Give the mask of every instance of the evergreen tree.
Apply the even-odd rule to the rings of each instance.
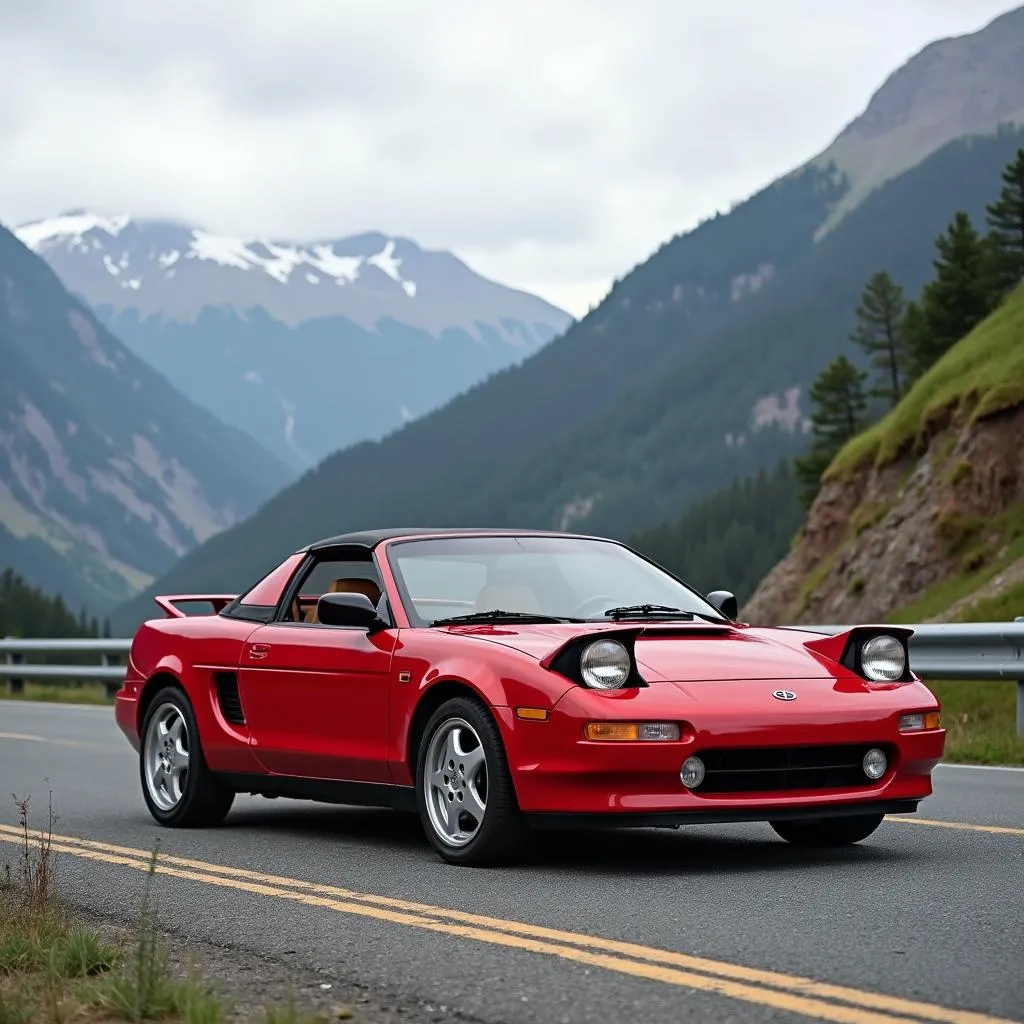
[[[988,238],[991,247],[990,274],[994,297],[997,302],[1024,279],[1024,147],[1018,150],[1016,158],[1007,165],[1002,173],[1003,185],[998,200],[986,207],[988,224],[990,229]]]
[[[881,271],[872,276],[862,292],[861,302],[856,311],[858,324],[850,339],[869,355],[871,364],[878,372],[878,379],[870,394],[886,401],[890,406],[894,406],[903,394],[906,364],[905,337],[901,329],[906,307],[903,292],[886,271]]]
[[[59,596],[51,597],[32,587],[11,569],[7,568],[0,572],[0,636],[39,637],[61,637],[96,636],[95,631],[90,632],[87,625],[83,628],[82,623],[85,618],[85,609],[77,618]]]
[[[909,354],[913,377],[922,374],[950,348],[991,312],[992,304],[987,275],[986,248],[965,212],[959,211],[944,234],[935,239],[939,255],[933,262],[936,273],[935,279],[924,287],[921,300],[923,319],[922,329],[915,332],[914,345]]]
[[[795,476],[802,486],[800,498],[804,506],[810,506],[819,490],[822,475],[840,448],[867,425],[867,396],[863,387],[868,374],[859,370],[844,356],[840,355],[815,379],[809,390],[812,406],[811,418],[813,440],[806,454],[794,461]]]

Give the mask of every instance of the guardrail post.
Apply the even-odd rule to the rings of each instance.
[[[118,681],[103,681],[106,699],[112,699],[120,688],[122,684]],[[117,655],[108,652],[102,655],[102,664],[105,666],[117,666],[121,664]]]
[[[18,695],[24,693],[24,680],[17,678],[8,678],[7,683],[7,691],[9,695]],[[18,653],[7,653],[6,658],[7,664],[12,665],[22,664],[23,658],[22,654]]]

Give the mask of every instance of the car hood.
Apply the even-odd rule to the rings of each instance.
[[[832,678],[835,670],[826,659],[802,645],[797,633],[786,634],[787,643],[763,630],[711,626],[704,624],[634,625],[620,622],[579,625],[494,625],[453,628],[451,632],[515,649],[540,661],[577,636],[592,635],[598,639],[602,633],[634,628],[641,631],[635,642],[635,655],[641,674],[650,682],[697,682],[701,681]]]

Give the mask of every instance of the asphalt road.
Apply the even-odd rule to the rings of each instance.
[[[857,1024],[927,1021],[986,1024],[997,1018],[1024,1022],[1024,771],[942,766],[936,772],[936,795],[923,803],[915,821],[888,820],[867,842],[842,852],[801,852],[780,841],[767,825],[695,826],[687,830],[559,836],[540,841],[532,862],[513,869],[462,869],[445,865],[429,849],[414,818],[390,812],[241,797],[222,828],[196,831],[161,831],[147,813],[139,789],[135,755],[114,725],[110,709],[0,702],[0,862],[14,859],[17,810],[10,795],[31,796],[32,824],[44,826],[48,788],[57,810],[61,873],[74,900],[83,906],[134,920],[146,856],[159,839],[161,863],[174,873],[159,876],[160,922],[186,940],[209,942],[306,968],[485,1022],[678,1021],[794,1021],[818,1019]]]

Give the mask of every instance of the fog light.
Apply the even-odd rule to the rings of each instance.
[[[693,789],[700,785],[705,776],[705,766],[703,761],[698,757],[694,756],[688,758],[683,764],[679,774],[683,785],[688,788]]]
[[[887,766],[887,760],[886,756],[882,750],[875,748],[871,748],[864,756],[862,763],[863,771],[868,778],[874,780],[880,779],[885,773]]]

